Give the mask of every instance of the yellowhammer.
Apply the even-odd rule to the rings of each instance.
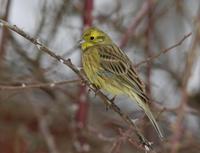
[[[131,62],[127,56],[111,39],[107,34],[97,28],[92,27],[85,30],[82,36],[82,41],[81,45],[82,53],[82,60],[84,72],[91,83],[104,90],[115,95],[119,95],[124,94],[128,95],[131,99],[135,100],[139,106],[143,109],[146,114],[155,128],[160,137],[160,138],[164,138],[155,119],[149,107],[149,98],[146,96],[144,86],[138,75],[134,69]]]

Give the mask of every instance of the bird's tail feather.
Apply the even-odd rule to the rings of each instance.
[[[132,99],[136,101],[137,101],[138,105],[143,109],[145,113],[148,117],[152,124],[159,136],[162,141],[163,139],[164,138],[162,133],[152,113],[149,107],[149,105],[140,98],[139,97],[139,96],[134,93],[130,94],[129,94],[131,98]]]

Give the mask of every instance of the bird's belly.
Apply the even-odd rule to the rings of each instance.
[[[105,84],[107,85],[103,87],[104,90],[114,95],[121,95],[125,93],[121,91],[123,91],[122,86],[118,87],[118,85],[113,86],[115,85],[109,83],[107,83],[109,84]]]
[[[83,55],[82,60],[83,64],[83,68],[86,75],[88,79],[91,83],[101,87],[101,83],[99,83],[104,81],[97,75],[99,70],[99,66],[100,67],[98,63],[98,59],[94,56],[90,55]]]
[[[123,86],[119,82],[114,79],[113,79],[110,77],[102,76],[98,75],[98,72],[101,71],[100,64],[99,66],[98,59],[94,59],[96,58],[92,56],[83,56],[82,58],[83,64],[83,68],[87,77],[90,82],[99,88],[104,90],[112,94],[116,95],[123,94],[122,89]]]

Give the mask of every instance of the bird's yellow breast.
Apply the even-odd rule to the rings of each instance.
[[[97,50],[95,49],[91,49],[94,47],[92,47],[86,50],[82,53],[82,58],[83,68],[86,75],[89,81],[93,84],[102,89],[106,90],[106,91],[116,95],[121,94],[122,94],[122,90],[121,89],[122,87],[117,80],[116,82],[115,79],[109,78],[105,76],[99,75],[102,70],[101,66],[100,65],[100,58]]]
[[[105,80],[101,78],[98,74],[98,71],[99,73],[101,67],[100,66],[100,61],[98,52],[94,49],[90,48],[90,49],[85,50],[82,55],[83,68],[86,75],[90,82],[101,88],[105,84]]]

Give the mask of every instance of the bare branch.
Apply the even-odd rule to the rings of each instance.
[[[66,81],[61,81],[46,83],[41,83],[31,84],[21,83],[17,85],[1,85],[0,83],[0,90],[18,90],[22,89],[23,91],[23,89],[36,88],[47,87],[54,88],[55,86],[67,84],[72,83],[79,83],[82,81],[78,80],[64,80]]]
[[[40,131],[44,138],[45,142],[48,147],[50,153],[59,153],[58,149],[57,149],[55,141],[53,135],[52,135],[50,130],[48,126],[48,124],[47,117],[43,115],[42,115],[41,111],[39,107],[35,105],[33,105],[34,111],[36,116],[38,120],[38,124]]]
[[[193,34],[191,32],[185,35],[184,36],[179,42],[173,45],[168,48],[164,49],[158,53],[150,57],[149,57],[135,65],[135,67],[137,67],[143,64],[148,63],[148,62],[153,60],[157,58],[163,54],[164,54],[173,49],[179,46],[188,38]]]
[[[46,46],[37,39],[36,39],[25,32],[19,28],[15,25],[11,25],[7,22],[3,20],[0,19],[0,25],[1,25],[17,33],[23,37],[28,40],[32,43],[36,45],[39,50],[44,52],[56,59],[61,63],[65,64],[66,65],[73,70],[82,81],[85,85],[86,85],[101,98],[106,105],[113,110],[128,124],[134,129],[139,139],[141,144],[145,147],[151,148],[152,149],[151,143],[146,139],[140,131],[135,124],[128,115],[124,114],[118,106],[111,100],[106,96],[97,88],[88,82],[85,78],[85,77],[74,64],[73,65],[70,59],[65,59],[60,56],[55,54],[58,51],[53,51]]]
[[[136,28],[142,20],[145,17],[148,12],[149,8],[148,1],[145,1],[136,15],[136,16],[133,17],[132,21],[126,31],[122,37],[121,44],[120,42],[120,47],[122,48],[127,44],[128,40],[129,39],[132,34],[133,36],[133,30],[137,29]]]

